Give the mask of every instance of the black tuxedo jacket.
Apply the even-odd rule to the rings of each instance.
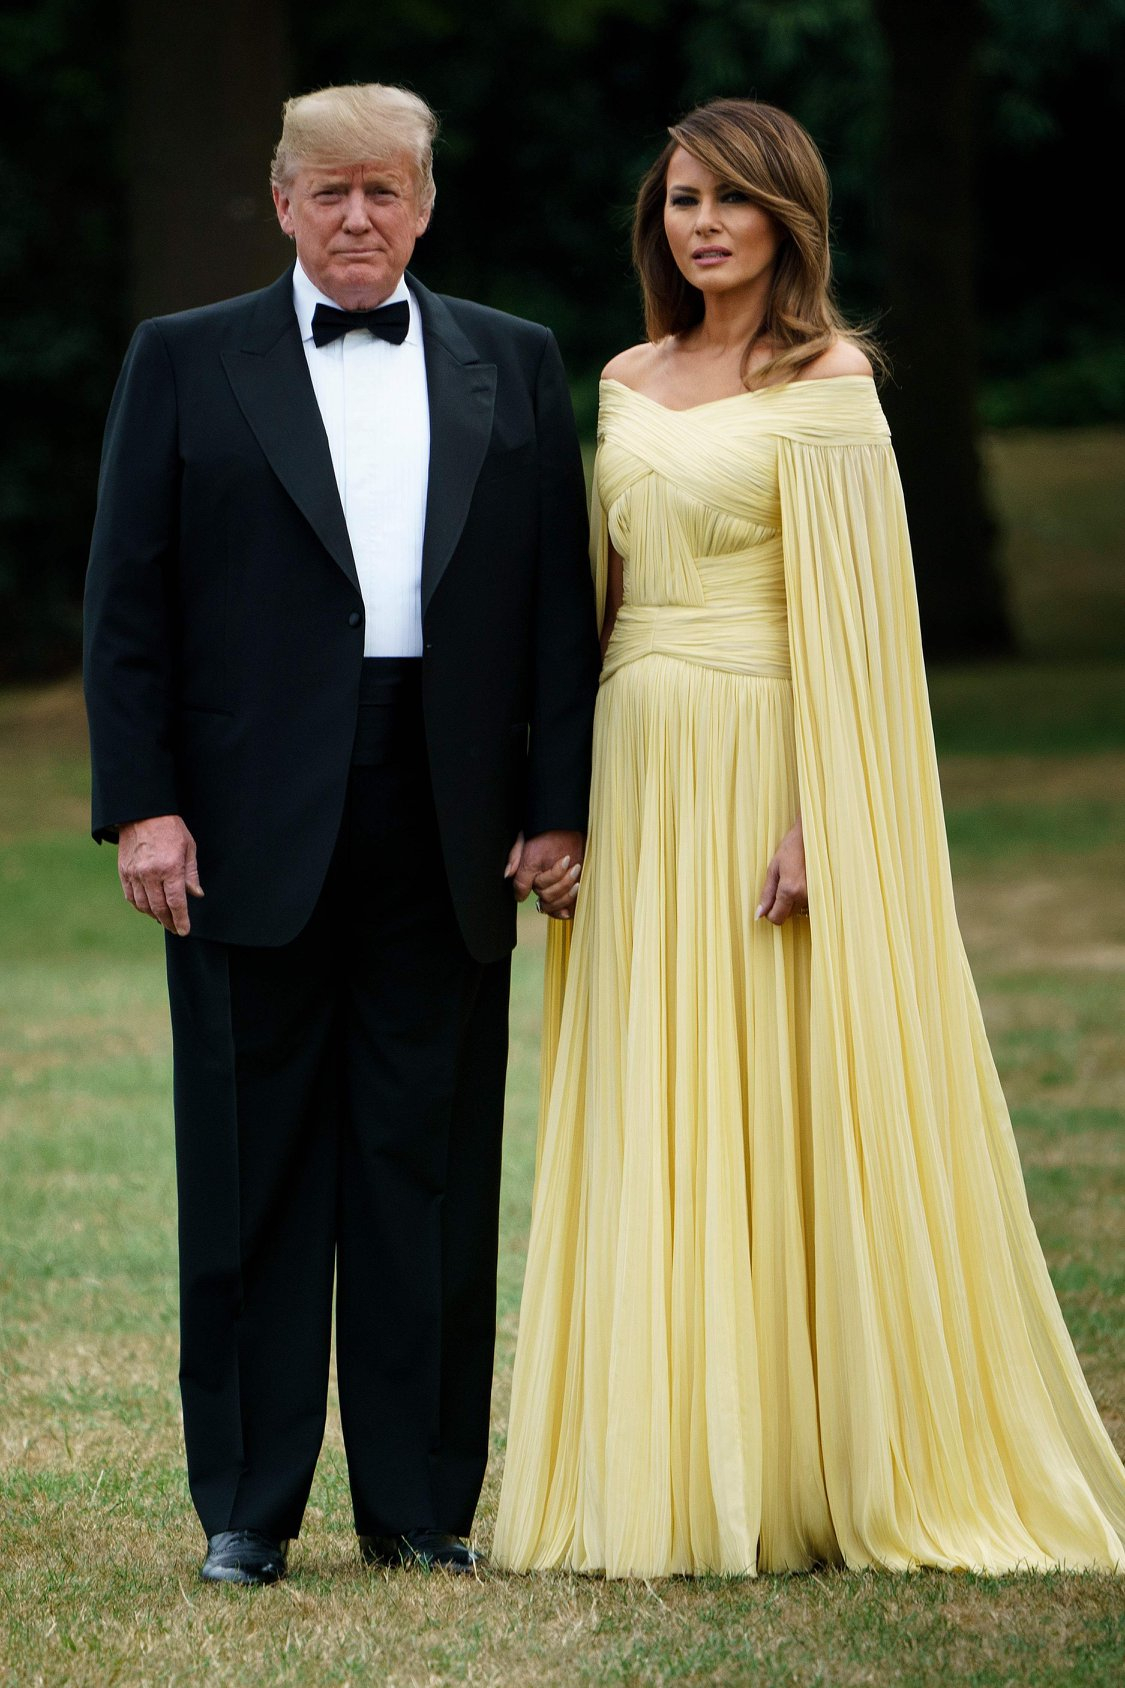
[[[308,920],[326,876],[344,805],[364,645],[363,604],[328,448],[292,305],[292,270],[261,292],[140,325],[128,351],[107,424],[86,596],[85,683],[92,744],[94,837],[112,837],[122,821],[178,812],[196,837],[205,900],[190,904],[193,934],[226,942],[271,946],[290,941]],[[424,713],[430,771],[450,886],[465,941],[477,960],[499,959],[515,943],[514,905],[501,871],[515,833],[585,828],[598,661],[579,448],[558,348],[547,329],[471,303],[435,296],[409,277],[423,320],[432,446],[422,576]]]

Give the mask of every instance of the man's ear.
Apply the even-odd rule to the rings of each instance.
[[[275,184],[271,184],[271,190],[274,204],[280,227],[289,238],[294,238],[294,229],[290,196]]]

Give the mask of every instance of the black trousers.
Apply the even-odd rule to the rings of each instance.
[[[485,1470],[494,1343],[498,1207],[510,965],[475,963],[462,942],[450,900],[425,762],[418,663],[367,661],[347,806],[332,867],[313,919],[295,941],[281,948],[255,949],[173,936],[166,944],[174,1046],[181,1297],[181,1390],[191,1494],[206,1533],[249,1527],[292,1538],[299,1530],[325,1425],[334,1277],[340,1402],[356,1529],[388,1535],[425,1525],[468,1534]]]

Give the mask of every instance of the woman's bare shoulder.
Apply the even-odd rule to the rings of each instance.
[[[602,371],[602,379],[616,381],[626,386],[639,388],[652,368],[659,349],[650,343],[645,342],[626,349],[611,358]]]
[[[802,367],[797,378],[803,380],[827,379],[844,376],[873,376],[873,371],[871,363],[861,348],[849,340],[841,338],[811,361]]]

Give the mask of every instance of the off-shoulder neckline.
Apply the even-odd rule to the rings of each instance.
[[[685,415],[746,399],[759,398],[791,391],[797,388],[810,388],[837,384],[843,382],[862,382],[874,389],[875,384],[873,376],[861,374],[826,376],[805,380],[795,380],[758,389],[747,389],[740,393],[686,407],[670,407],[615,378],[602,376],[599,385],[616,387],[671,415]]]

